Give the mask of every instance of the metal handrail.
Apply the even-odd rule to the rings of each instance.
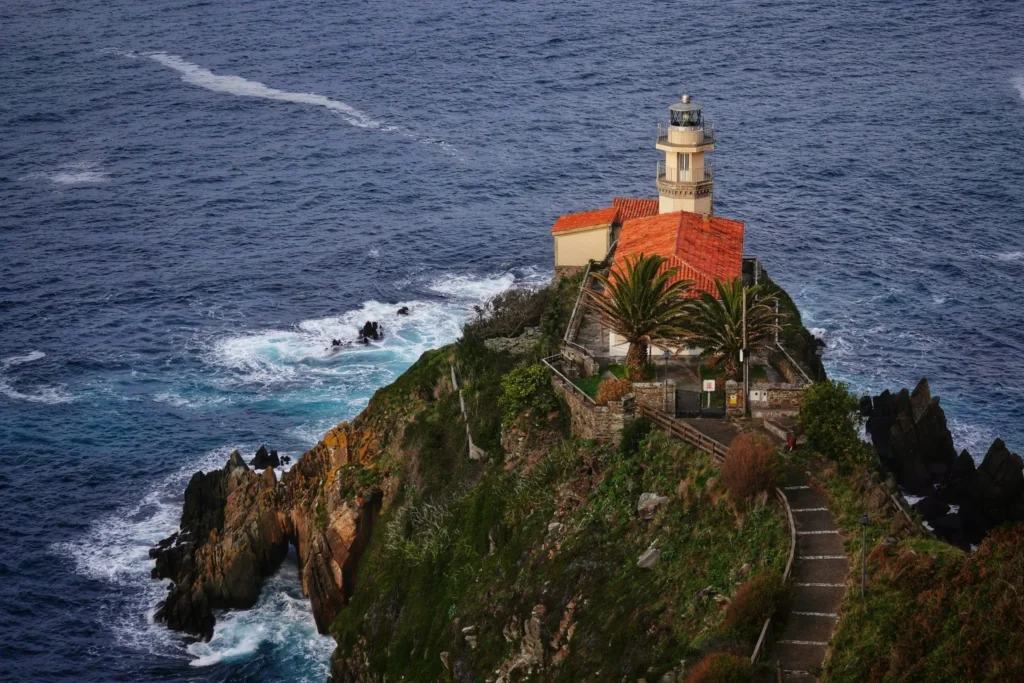
[[[784,507],[790,531],[790,549],[785,570],[783,576],[783,583],[787,582],[791,576],[796,553],[796,530],[791,508],[788,499],[780,488],[775,488],[776,497]],[[756,664],[761,655],[765,640],[773,621],[773,616],[768,616],[765,621],[750,660],[752,664]]]
[[[724,463],[727,451],[727,447],[716,440],[704,434],[687,423],[676,420],[658,411],[647,408],[641,404],[638,404],[638,410],[641,415],[648,416],[653,422],[671,435],[677,436],[687,443],[710,455],[718,465]]]
[[[561,353],[540,360],[545,365],[577,394],[590,403],[596,406],[596,401],[580,388],[570,379],[555,367],[550,361],[561,360]]]
[[[581,284],[581,288],[574,306],[563,340],[566,342],[573,342],[577,333],[582,316],[582,311],[581,304],[590,274],[593,263],[591,260],[587,265]]]
[[[813,384],[813,381],[796,361],[792,358],[781,344],[782,343],[776,343],[776,347],[780,350],[789,361],[793,365],[808,384]]]

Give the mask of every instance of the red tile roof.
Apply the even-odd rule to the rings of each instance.
[[[714,280],[730,280],[742,275],[744,223],[719,217],[681,211],[626,221],[623,225],[615,255],[617,269],[627,256],[643,254],[658,254],[668,259],[665,268],[676,267],[679,273],[672,280],[689,279],[694,281],[696,289],[715,293]]]
[[[610,207],[605,209],[564,215],[558,218],[550,232],[555,233],[599,227],[610,226],[615,220],[618,209]]]
[[[656,215],[659,209],[659,200],[643,198],[613,198],[612,202],[613,206],[608,208],[585,212],[563,215],[557,219],[551,231],[555,233],[614,225],[619,226],[628,220]]]
[[[619,197],[612,200],[612,205],[619,210],[615,222],[620,225],[631,219],[652,216],[658,214],[659,208],[659,199],[637,198],[623,198]]]

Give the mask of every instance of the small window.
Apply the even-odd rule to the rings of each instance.
[[[689,172],[690,166],[690,154],[679,154],[679,170],[685,172]]]

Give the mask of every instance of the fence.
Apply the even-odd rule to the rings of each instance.
[[[565,385],[568,391],[585,402],[596,406],[596,401],[580,388],[556,367],[556,364],[560,364],[562,359],[562,354],[555,354],[540,361],[551,370],[557,378],[559,378]]]
[[[704,434],[687,423],[671,418],[658,411],[654,411],[642,405],[637,406],[639,414],[647,416],[659,427],[673,436],[711,456],[718,465],[724,463],[727,447],[716,440]]]

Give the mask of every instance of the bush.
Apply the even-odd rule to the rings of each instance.
[[[480,339],[499,337],[515,337],[522,333],[525,327],[538,325],[553,293],[549,287],[536,290],[517,288],[513,288],[500,293],[481,305],[475,307],[476,317],[465,324],[463,331],[465,337]]]
[[[499,398],[499,405],[504,411],[504,423],[511,423],[516,417],[527,409],[532,408],[545,413],[554,410],[557,406],[550,382],[550,374],[547,368],[539,363],[515,368],[504,376],[501,381],[502,394]]]
[[[650,418],[645,416],[641,416],[623,427],[619,451],[623,455],[633,455],[638,452],[641,444],[651,431],[654,425]]]
[[[763,491],[770,491],[778,486],[781,476],[781,460],[774,443],[765,435],[753,431],[738,435],[729,447],[723,468],[722,480],[732,499],[736,504],[742,504]]]
[[[753,678],[754,668],[749,659],[725,653],[715,653],[704,658],[691,672],[687,679],[687,683],[747,683]]]
[[[632,391],[632,384],[628,380],[620,379],[607,379],[600,382],[597,392],[596,401],[597,405],[606,405],[610,402],[618,400]]]
[[[779,611],[785,598],[785,586],[779,573],[769,571],[758,575],[750,579],[743,584],[728,606],[725,618],[726,627],[736,632],[749,635],[756,634],[762,626],[765,619]]]
[[[863,445],[858,436],[859,418],[857,411],[858,401],[849,391],[845,383],[830,380],[810,386],[806,392],[800,414],[800,423],[811,447],[825,457],[838,462],[848,462],[863,451]]]

